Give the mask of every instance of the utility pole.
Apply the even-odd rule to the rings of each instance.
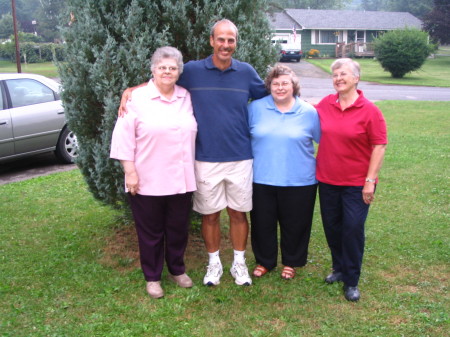
[[[17,72],[20,73],[21,73],[20,51],[19,46],[19,42],[17,26],[16,11],[15,0],[11,0],[12,9],[13,23],[14,28],[15,48],[16,56]]]

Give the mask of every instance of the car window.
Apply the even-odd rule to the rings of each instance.
[[[54,92],[49,88],[43,84],[35,80],[31,79],[14,79],[5,81],[11,98],[12,107],[14,108],[24,106],[48,102],[55,100]]]

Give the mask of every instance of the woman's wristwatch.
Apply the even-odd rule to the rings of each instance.
[[[375,183],[376,181],[376,179],[372,179],[367,177],[365,180],[366,182]]]

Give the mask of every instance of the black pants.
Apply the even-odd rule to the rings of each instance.
[[[316,196],[317,185],[286,187],[273,186],[253,183],[253,208],[250,213],[251,221],[251,239],[253,252],[257,263],[270,270],[277,266],[278,248],[277,225],[278,221],[280,225],[281,240],[280,240],[282,263],[287,266],[294,267],[300,267],[306,265],[307,261],[308,248],[311,230],[313,214]]]
[[[192,192],[187,192],[189,193],[164,196],[146,196],[138,194],[134,196],[129,195],[130,205],[133,213],[138,239],[141,265],[144,275],[146,281],[160,281],[165,259],[169,272],[174,275],[180,275],[185,272],[184,255],[188,240],[189,214],[192,203]]]
[[[365,241],[364,225],[369,211],[369,206],[363,202],[362,193],[363,186],[336,186],[323,183],[319,183],[319,192],[322,220],[325,234],[331,253],[333,271],[343,273],[343,282],[348,286],[357,286],[359,281],[363,257]]]

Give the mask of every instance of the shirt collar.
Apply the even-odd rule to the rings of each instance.
[[[217,69],[221,71],[220,69],[215,66],[213,62],[212,55],[209,55],[205,60],[205,65],[207,69]],[[223,71],[234,70],[237,71],[237,64],[236,62],[232,57],[231,62],[231,66],[228,68]]]
[[[153,99],[158,98],[161,100],[168,101],[160,92],[154,83],[154,78],[150,79],[147,85],[147,88],[149,93],[150,99]],[[169,101],[173,101],[178,98],[182,98],[186,96],[186,90],[182,88],[175,84],[174,89],[174,93],[171,100]]]
[[[290,111],[285,112],[282,114],[291,114],[300,113],[303,111],[297,111],[300,103],[299,101],[299,97],[295,97],[295,101],[293,105],[290,110]],[[272,95],[267,95],[268,99],[266,107],[271,110],[278,111],[279,111],[276,106],[273,98]]]
[[[359,95],[355,102],[351,105],[344,110],[346,110],[353,107],[357,107],[358,108],[363,106],[365,102],[365,98],[363,93],[361,90],[357,89],[358,95]],[[332,104],[336,106],[340,109],[341,108],[339,102],[339,96],[336,92],[336,94],[332,95]]]

